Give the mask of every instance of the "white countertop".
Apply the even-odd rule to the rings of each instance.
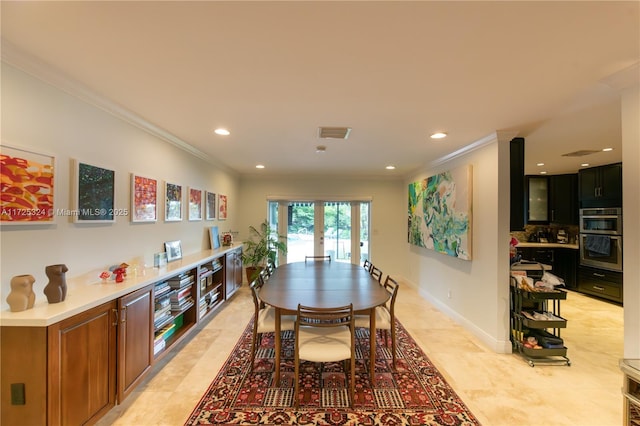
[[[200,264],[221,256],[232,250],[237,249],[241,245],[233,245],[214,250],[207,250],[185,256],[181,259],[171,262],[160,268],[147,268],[135,276],[129,270],[127,276],[121,284],[111,280],[103,283],[99,276],[100,271],[82,276],[67,279],[67,295],[64,301],[53,304],[49,304],[45,295],[41,293],[36,295],[36,302],[34,308],[19,312],[12,312],[7,309],[0,312],[0,326],[45,327],[102,304],[113,300],[144,287],[193,268]]]
[[[552,243],[530,242],[519,242],[516,247],[521,247],[526,248],[524,247],[543,248],[564,248],[578,250],[579,246],[578,244],[558,243]]]

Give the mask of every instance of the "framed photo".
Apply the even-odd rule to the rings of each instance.
[[[165,249],[167,257],[167,261],[169,262],[180,259],[182,258],[181,243],[180,239],[179,240],[171,241],[165,242]]]
[[[75,181],[74,190],[74,208],[73,217],[75,222],[94,223],[111,223],[115,222],[116,209],[115,206],[115,171],[87,163],[78,160],[74,160],[74,175]]]
[[[132,173],[131,176],[131,222],[157,222],[157,204],[158,182],[156,179],[145,177]]]
[[[214,220],[216,217],[216,194],[211,192],[206,191],[206,220]]]
[[[166,182],[165,185],[165,221],[182,221],[182,186],[177,184]]]
[[[1,163],[0,168],[0,176],[2,183],[2,198],[0,204],[0,225],[50,224],[55,223],[55,160],[54,156],[15,146],[8,145],[3,142],[0,146]]]
[[[219,195],[218,204],[219,202],[219,214],[218,219],[221,220],[226,220],[227,218],[227,196],[225,195]]]
[[[218,227],[216,226],[211,226],[209,229],[209,235],[210,239],[211,249],[216,249],[220,248],[220,243]]]
[[[203,216],[203,207],[202,190],[194,188],[188,188],[188,221],[197,221],[202,220]]]

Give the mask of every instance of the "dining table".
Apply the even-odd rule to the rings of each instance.
[[[375,355],[376,351],[375,314],[376,307],[383,305],[391,296],[380,283],[362,266],[349,263],[333,261],[310,261],[289,263],[278,266],[262,287],[260,293],[260,299],[266,304],[275,308],[275,353],[274,380],[276,384],[280,382],[281,324],[281,315],[296,315],[299,304],[306,306],[325,308],[353,305],[354,314],[370,316],[370,376],[372,383],[375,382]]]

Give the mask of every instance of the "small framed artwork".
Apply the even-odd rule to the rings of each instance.
[[[54,203],[55,195],[55,156],[37,152],[30,149],[7,145],[3,142],[0,146],[1,152],[0,177],[2,182],[2,198],[0,204],[0,224],[4,225],[49,224],[55,223],[56,212]]]
[[[221,220],[226,220],[227,218],[227,196],[225,195],[219,195],[218,203],[219,205],[219,214],[218,219]]]
[[[214,220],[216,217],[216,194],[211,192],[206,191],[206,220]]]
[[[209,232],[211,247],[211,249],[216,249],[220,248],[220,243],[218,227],[216,226],[212,226],[209,228]]]
[[[203,211],[203,207],[202,190],[194,188],[188,188],[188,199],[189,197],[188,206],[188,221],[197,221],[202,220],[203,216],[202,211]]]
[[[182,221],[182,186],[177,184],[166,182],[165,185],[165,221]]]
[[[74,206],[75,210],[73,216],[75,222],[84,223],[111,223],[115,222],[116,211],[115,204],[115,171],[87,163],[78,160],[74,160]]]
[[[158,182],[156,179],[145,177],[132,173],[131,178],[131,222],[157,222],[157,198]]]
[[[165,250],[167,257],[167,261],[169,262],[181,259],[182,258],[181,241],[176,239],[175,241],[171,241],[165,242]]]

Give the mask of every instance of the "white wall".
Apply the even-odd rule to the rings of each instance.
[[[640,359],[640,265],[638,261],[640,257],[640,227],[638,221],[640,217],[640,86],[636,85],[635,87],[627,89],[622,92],[622,139],[623,161],[623,225],[624,315],[624,358]]]
[[[234,228],[238,205],[238,177],[214,166],[102,110],[88,104],[3,63],[2,68],[2,141],[51,154],[56,157],[55,182],[56,208],[72,209],[70,202],[71,181],[70,176],[72,158],[116,170],[116,208],[130,208],[130,172],[180,184],[229,195],[229,221],[187,221],[185,215],[182,222],[163,222],[164,216],[160,211],[157,223],[132,223],[129,216],[117,218],[115,224],[75,224],[67,217],[57,217],[56,225],[37,225],[2,226],[0,250],[1,268],[1,301],[3,310],[8,307],[5,301],[11,276],[30,273],[37,279],[34,288],[37,300],[44,297],[42,291],[47,282],[44,270],[46,265],[64,263],[69,267],[68,277],[75,277],[125,261],[153,264],[153,253],[163,251],[163,241],[181,239],[185,254],[210,248],[206,226],[219,225],[222,230]],[[164,200],[161,195],[158,201],[160,209]]]
[[[240,189],[241,197],[238,221],[241,233],[239,238],[246,239],[248,226],[257,225],[267,218],[267,196],[286,196],[294,199],[298,197],[306,200],[310,198],[323,200],[367,197],[371,197],[371,230],[370,241],[371,247],[370,260],[383,270],[384,274],[398,275],[403,273],[406,262],[404,254],[406,239],[406,188],[400,179],[346,179],[327,177],[305,178],[301,179],[290,177],[264,178],[257,176],[241,178]]]
[[[496,139],[480,148],[445,163],[426,168],[405,183],[415,182],[444,171],[471,164],[473,169],[472,226],[472,261],[467,261],[441,254],[431,250],[407,244],[408,267],[406,279],[415,285],[423,296],[475,335],[496,352],[508,352],[512,349],[509,340],[509,274],[508,257],[509,213],[508,143],[499,143]]]

